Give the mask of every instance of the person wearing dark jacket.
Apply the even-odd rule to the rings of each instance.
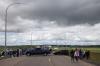
[[[90,57],[90,51],[86,51],[85,56],[86,54],[86,56],[87,61]]]
[[[73,50],[72,49],[70,53],[71,61],[74,62],[74,55],[75,51]]]

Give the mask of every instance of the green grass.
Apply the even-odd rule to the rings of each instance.
[[[84,59],[85,62],[90,62],[88,63],[96,64],[96,66],[99,66],[100,64],[100,53],[95,52],[91,52],[90,54],[90,58],[88,60]]]
[[[91,52],[93,52],[100,53],[100,48],[95,47],[95,48],[88,47],[88,48],[83,47],[79,49],[88,50]],[[76,49],[73,47],[54,47],[51,49],[56,50],[67,50]],[[57,48],[59,49],[54,49]]]
[[[100,48],[83,48],[86,50],[90,50],[92,52],[100,53]]]
[[[96,62],[100,62],[100,53],[92,52],[90,54],[90,60],[92,60]]]

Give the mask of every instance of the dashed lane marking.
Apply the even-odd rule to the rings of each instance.
[[[48,59],[51,64],[51,59],[50,58]]]

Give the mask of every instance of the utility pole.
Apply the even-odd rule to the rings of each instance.
[[[8,24],[7,26],[8,20],[8,9],[12,6],[16,5],[17,4],[22,4],[20,3],[11,3],[13,4],[9,4],[6,8],[5,13],[5,57],[7,54],[6,55],[7,43],[7,28]]]

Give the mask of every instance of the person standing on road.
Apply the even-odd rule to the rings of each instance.
[[[73,50],[71,50],[70,54],[71,58],[71,62],[74,62],[74,55],[75,51]]]
[[[86,52],[85,54],[86,56],[87,61],[90,57],[90,51],[89,50],[87,51]]]
[[[22,56],[22,49],[19,49],[19,56]]]
[[[79,58],[82,59],[83,59],[83,53],[81,49],[79,51]]]
[[[16,53],[17,57],[19,57],[19,49],[17,49],[16,51],[17,55]]]
[[[79,58],[79,51],[76,47],[76,49],[74,53],[75,60],[78,62]]]

